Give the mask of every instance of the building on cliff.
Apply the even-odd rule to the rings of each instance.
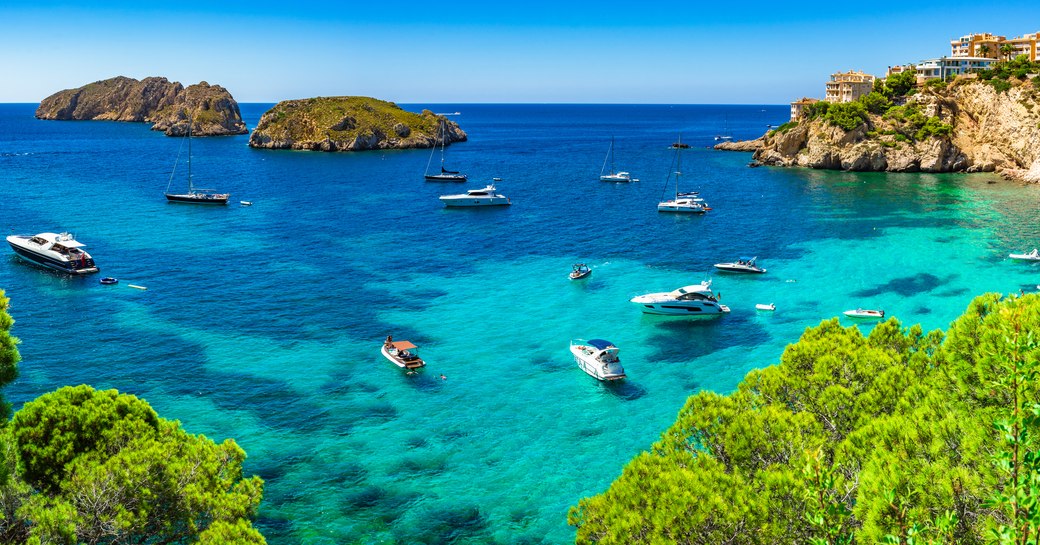
[[[802,117],[807,106],[821,101],[819,100],[820,99],[804,97],[801,99],[791,103],[791,121],[794,121]]]
[[[855,101],[860,97],[870,93],[873,88],[874,76],[860,71],[855,72],[850,70],[844,73],[839,72],[831,75],[830,79],[826,84],[826,88],[825,101],[835,103],[842,103]]]
[[[1037,58],[1037,43],[1040,38],[1040,31],[1011,39],[987,33],[970,34],[951,41],[951,57],[960,58],[983,57],[993,59],[1001,58],[1006,54],[1000,50],[1003,45],[1011,45],[1010,57],[1013,58],[1019,55],[1026,55],[1031,62],[1035,62]]]
[[[934,59],[924,60],[916,65],[917,79],[918,84],[933,79],[945,79],[959,75],[973,73],[983,69],[987,69],[997,60],[986,57],[944,57]]]

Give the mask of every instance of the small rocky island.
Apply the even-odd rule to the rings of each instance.
[[[456,123],[425,109],[420,115],[403,110],[394,103],[367,97],[344,96],[340,97],[321,97],[280,102],[264,114],[250,137],[249,146],[258,148],[327,151],[353,151],[385,149],[429,148],[440,144],[443,137],[445,144],[467,140],[467,135]]]
[[[984,74],[979,78],[959,78],[951,82],[935,81],[904,94],[886,93],[884,84],[862,99],[849,103],[816,103],[803,116],[767,133],[760,142],[754,142],[754,160],[760,164],[854,171],[924,172],[997,172],[1011,179],[1040,183],[1040,78],[999,78]]]
[[[60,91],[44,99],[35,113],[35,118],[51,120],[102,120],[152,123],[152,130],[162,131],[169,136],[183,136],[187,134],[190,116],[195,116],[191,129],[193,136],[213,136],[243,134],[248,132],[241,116],[238,104],[224,87],[203,82],[185,87],[180,82],[171,82],[163,77],[149,77],[141,80],[121,76],[96,82],[78,88]]]

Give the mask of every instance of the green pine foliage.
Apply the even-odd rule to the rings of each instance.
[[[856,101],[847,103],[836,103],[831,105],[824,116],[824,119],[834,126],[839,127],[846,131],[851,131],[861,126],[868,121],[867,108],[862,102]]]
[[[18,373],[17,365],[20,360],[20,355],[17,349],[18,339],[9,333],[15,321],[7,311],[9,307],[9,300],[5,295],[4,291],[0,289],[0,389],[17,379]],[[0,423],[6,422],[10,416],[11,406],[0,394]]]
[[[672,427],[647,451],[634,458],[605,493],[579,501],[567,518],[577,529],[576,543],[615,543],[848,544],[855,543],[934,544],[1034,543],[1040,526],[1040,347],[1040,295],[1008,298],[989,294],[976,298],[944,336],[940,330],[925,334],[918,325],[905,329],[894,318],[877,325],[868,337],[831,319],[805,331],[800,340],[786,349],[778,365],[750,372],[733,393],[725,396],[703,391],[689,398]]]

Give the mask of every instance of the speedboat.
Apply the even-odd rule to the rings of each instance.
[[[728,306],[720,304],[717,298],[710,289],[711,280],[699,284],[685,286],[670,292],[651,293],[632,298],[630,302],[640,305],[644,313],[663,315],[699,316],[715,317],[730,311]]]
[[[481,189],[470,189],[464,194],[443,195],[438,198],[448,207],[467,207],[507,205],[511,204],[510,200],[503,195],[495,193],[496,189],[494,184],[490,184]]]
[[[591,268],[583,263],[573,264],[573,269],[571,273],[569,273],[569,278],[572,280],[577,280],[585,278],[591,275]]]
[[[849,318],[861,320],[879,320],[885,318],[885,312],[882,310],[877,310],[857,308],[858,309],[844,311],[843,314]]]
[[[1014,253],[1009,254],[1009,258],[1014,259],[1021,260],[1036,261],[1040,261],[1040,250],[1034,248],[1031,252],[1022,254],[1018,254]]]
[[[774,303],[769,303],[771,304],[755,304],[756,310],[767,311],[775,311],[776,308]]]
[[[588,374],[601,381],[611,381],[627,378],[618,356],[619,348],[609,341],[601,339],[576,339],[570,341],[570,350],[578,367]]]
[[[40,266],[61,272],[76,275],[97,273],[99,269],[90,255],[82,249],[85,245],[75,240],[73,236],[67,232],[59,233],[52,233],[48,232],[35,235],[12,235],[7,237],[7,241],[19,257]]]
[[[750,259],[739,259],[735,262],[723,263],[718,263],[714,265],[714,267],[725,272],[740,273],[765,273],[766,269],[758,267],[756,263],[757,256]]]
[[[414,344],[407,340],[397,341],[389,340],[383,344],[381,352],[386,358],[399,367],[403,369],[416,369],[425,366],[425,362],[418,356],[418,347]]]

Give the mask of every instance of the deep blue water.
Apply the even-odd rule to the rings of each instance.
[[[119,286],[100,286],[95,278],[65,278],[26,265],[10,254],[0,262],[0,287],[10,297],[22,354],[21,377],[6,393],[17,405],[63,385],[85,383],[142,396],[163,416],[216,440],[232,437],[250,454],[246,469],[267,480],[259,526],[271,543],[561,543],[574,539],[565,511],[581,497],[603,491],[628,461],[671,423],[686,397],[702,387],[727,392],[752,368],[773,364],[804,328],[856,306],[880,308],[908,323],[944,328],[980,292],[1035,290],[1040,268],[1006,260],[1007,253],[1040,246],[1040,227],[1033,221],[1040,191],[987,176],[862,174],[746,167],[750,154],[710,151],[717,133],[748,139],[787,119],[788,106],[406,105],[452,113],[471,139],[448,148],[447,164],[470,174],[468,185],[423,182],[429,150],[332,154],[249,149],[246,136],[193,139],[195,184],[231,192],[233,206],[216,208],[168,204],[162,196],[182,143],[139,124],[34,120],[35,105],[0,105],[0,221],[9,234],[71,230]],[[712,263],[756,255],[768,274],[754,278],[714,275],[715,286],[733,312],[715,321],[693,322],[644,316],[626,300],[642,292],[670,290],[709,277]],[[572,365],[566,346],[575,337],[604,337],[617,343],[630,380],[618,385],[601,385]],[[694,147],[683,154],[683,190],[699,190],[715,210],[700,218],[657,214],[679,134]],[[447,210],[436,196],[482,185],[493,177],[514,205],[492,210]],[[379,355],[380,342],[388,334],[420,344],[428,369],[406,376]],[[597,179],[612,135],[618,165],[642,181],[629,184],[604,184]],[[566,275],[577,260],[594,267],[590,280],[571,283]],[[270,104],[243,104],[243,116],[251,128]],[[755,313],[754,304],[776,302],[776,313]]]

